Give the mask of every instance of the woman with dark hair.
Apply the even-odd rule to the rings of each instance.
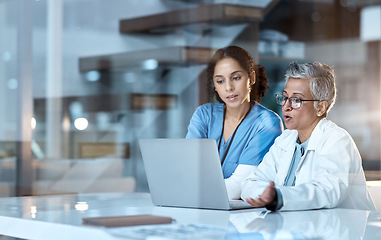
[[[211,102],[215,96],[217,102],[204,104],[197,108],[190,121],[186,138],[207,138],[216,139],[229,199],[239,199],[241,192],[241,181],[251,173],[262,160],[277,136],[282,133],[283,127],[281,119],[278,115],[259,104],[268,86],[264,68],[255,64],[250,54],[242,48],[235,46],[228,46],[217,51],[210,61],[207,70],[208,84],[211,94]]]

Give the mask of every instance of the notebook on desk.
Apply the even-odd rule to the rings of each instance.
[[[228,210],[250,208],[252,206],[241,200],[233,200],[229,201],[225,185],[216,143],[215,139],[140,139],[139,143],[145,168],[146,173],[153,204],[160,206],[199,208]]]

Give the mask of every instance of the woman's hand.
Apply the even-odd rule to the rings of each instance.
[[[273,181],[271,181],[269,185],[259,197],[254,199],[255,198],[246,198],[245,201],[254,207],[258,208],[262,207],[266,207],[266,206],[275,204],[276,205],[277,200],[277,196],[275,186]]]

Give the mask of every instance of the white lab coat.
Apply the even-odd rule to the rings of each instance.
[[[296,177],[295,186],[284,186],[285,179],[287,175],[293,156],[298,133],[296,130],[286,130],[275,140],[274,144],[264,158],[262,162],[254,172],[242,182],[242,189],[241,198],[244,199],[248,197],[256,198],[263,193],[264,189],[268,186],[270,181],[274,181],[276,189],[279,189],[283,197],[283,206],[281,210],[301,210],[327,208],[332,208],[336,207],[369,210],[375,210],[374,204],[367,190],[365,178],[361,163],[361,157],[353,140],[347,132],[329,120],[322,119],[315,128],[311,134],[307,148],[296,170]]]

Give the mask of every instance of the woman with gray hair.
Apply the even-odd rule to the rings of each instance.
[[[322,63],[310,63],[300,64],[292,62],[285,75],[286,84],[282,94],[276,96],[276,101],[282,108],[286,130],[278,137],[255,172],[242,182],[242,198],[254,207],[265,207],[270,210],[302,210],[338,207],[369,210],[376,210],[367,189],[361,162],[361,157],[353,140],[346,130],[342,129],[332,122],[326,119],[328,112],[334,104],[336,96],[335,77],[333,69]]]

